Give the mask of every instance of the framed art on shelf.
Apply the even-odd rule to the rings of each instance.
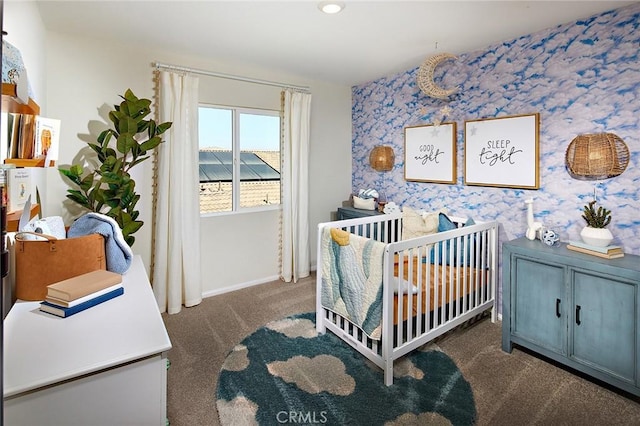
[[[540,122],[539,113],[465,121],[464,168],[464,185],[471,185],[531,189],[539,189],[539,126]]]
[[[456,123],[443,123],[439,125],[425,125],[406,127],[404,131],[405,143],[405,168],[404,173],[405,180],[411,181],[456,184]]]

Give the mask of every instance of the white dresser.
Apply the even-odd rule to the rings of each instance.
[[[160,314],[141,258],[136,255],[129,270],[123,277],[125,294],[67,318],[60,318],[39,311],[39,302],[16,302],[4,321],[4,425],[165,425],[167,376],[166,353],[172,346]]]

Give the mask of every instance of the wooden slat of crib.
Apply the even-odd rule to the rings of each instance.
[[[486,262],[488,242],[486,230],[483,234],[481,250],[481,260],[479,273],[477,281],[476,296],[476,305],[480,305],[482,300],[482,295],[483,289],[486,285],[487,272],[486,268],[487,266]]]
[[[488,256],[487,248],[488,244],[488,236],[485,230],[482,240],[482,267],[481,271],[483,271],[480,277],[480,287],[478,293],[480,293],[480,296],[478,304],[482,303],[486,301],[486,294],[487,287],[486,283],[487,275],[485,271],[488,270],[485,268],[489,265],[485,261]]]
[[[417,270],[417,279],[408,281],[412,283],[416,283],[417,289],[417,308],[416,335],[419,336],[422,334],[423,302],[423,298],[427,296],[426,291],[424,285],[423,269],[421,265],[423,259],[429,259],[426,257],[427,253],[427,249],[424,245],[418,248],[418,260],[416,268]]]
[[[437,326],[439,319],[438,313],[436,307],[438,304],[439,296],[440,270],[439,266],[440,250],[436,249],[437,245],[434,248],[434,262],[429,264],[434,268],[433,279],[433,284],[429,284],[433,286],[434,292],[434,296],[429,298],[433,301],[433,307],[431,308],[433,312],[433,323],[430,325],[430,329],[434,328]],[[430,286],[429,290],[432,288]]]
[[[395,321],[397,330],[396,335],[396,343],[393,347],[398,347],[402,345],[403,325],[403,314],[404,310],[403,305],[403,299],[402,294],[398,294],[397,300],[396,319]],[[405,256],[403,251],[398,252],[398,273],[396,279],[401,280],[404,276],[404,265],[405,263],[404,258]]]
[[[460,238],[456,238],[448,240],[452,247],[449,250],[449,266],[450,264],[449,273],[449,298],[448,300],[452,302],[454,301],[454,289],[455,285],[454,276],[457,261],[455,259],[458,254],[460,247]],[[454,306],[450,305],[448,309],[444,309],[446,321],[450,321],[455,313]],[[441,305],[446,307],[446,304]],[[454,244],[455,241],[458,244]]]
[[[472,298],[470,298],[470,303],[472,302],[473,307],[477,306],[479,302],[479,289],[480,291],[479,283],[482,279],[483,272],[481,268],[479,268],[482,262],[483,256],[483,247],[484,243],[482,233],[479,233],[480,239],[476,238],[476,250],[478,253],[478,260],[475,265],[475,269],[473,279],[473,289]]]
[[[432,266],[431,262],[427,261],[426,266],[424,288],[420,292],[424,289],[425,304],[426,302],[425,313],[426,317],[425,322],[425,332],[431,331],[431,325],[430,314],[433,308],[431,305],[431,289],[433,285],[431,277],[432,276],[431,271]],[[427,250],[426,257],[427,260],[431,259],[431,252],[432,254],[434,249],[433,246]],[[437,277],[435,277],[435,282],[437,282]],[[435,270],[434,274],[438,272]],[[435,298],[434,302],[437,300]]]
[[[484,240],[484,232],[479,232],[476,238],[476,250],[478,253],[478,262],[476,262],[475,268],[473,294],[473,307],[478,306],[479,302],[481,298],[481,290],[482,286],[481,283],[484,272],[481,266],[483,261],[484,256],[484,252],[483,247],[485,243]]]
[[[412,319],[413,313],[413,294],[409,292],[406,299],[407,300],[406,313],[407,311],[406,332],[406,341],[410,341],[413,337],[413,323]],[[408,266],[408,283],[415,283],[414,279],[415,269],[421,269],[419,264],[415,268],[413,259],[417,259],[418,262],[421,259],[418,257],[413,257],[418,255],[414,249],[410,249],[408,255],[409,259]],[[398,292],[398,299],[404,299],[402,292]],[[399,281],[403,275],[398,277]],[[406,289],[410,291],[410,288]]]
[[[464,260],[462,264],[462,276],[460,277],[461,285],[461,299],[459,300],[460,308],[460,312],[466,313],[468,309],[468,298],[469,290],[468,281],[470,277],[469,271],[471,271],[473,267],[473,261],[474,257],[475,247],[471,242],[473,241],[473,235],[475,234],[470,234],[464,244],[471,244],[465,246],[464,254]],[[469,256],[465,255],[469,252]]]
[[[474,234],[471,266],[473,267],[473,274],[469,274],[468,292],[469,295],[466,299],[467,309],[470,310],[477,306],[476,297],[477,281],[479,277],[479,271],[482,271],[479,267],[482,260],[482,230]]]
[[[463,252],[464,261],[462,263],[461,277],[459,277],[461,292],[459,296],[459,303],[460,307],[459,312],[463,314],[467,312],[467,308],[469,290],[467,286],[467,282],[472,266],[473,251],[476,249],[472,246],[473,237],[473,233],[466,236],[465,245]]]
[[[474,248],[473,252],[474,256],[473,267],[473,274],[469,278],[469,297],[467,298],[468,306],[468,310],[473,309],[476,305],[475,301],[478,276],[480,270],[479,266],[482,260],[482,250],[481,246],[482,242],[481,232],[477,232],[475,236]]]
[[[455,290],[454,288],[455,298],[449,300],[455,300],[455,313],[454,318],[459,316],[462,310],[462,306],[463,301],[460,297],[464,294],[461,292],[462,278],[465,275],[464,270],[468,267],[467,263],[468,261],[465,251],[468,251],[468,247],[467,243],[468,239],[468,235],[460,237],[460,244],[458,244],[457,260],[455,270]]]

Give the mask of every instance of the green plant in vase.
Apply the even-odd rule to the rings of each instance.
[[[601,206],[596,209],[596,200],[593,200],[583,207],[583,211],[582,218],[586,221],[587,225],[582,230],[580,234],[583,241],[588,244],[600,247],[605,247],[609,245],[613,239],[613,236],[610,231],[606,228],[610,223],[612,219],[611,211]]]
[[[113,128],[102,131],[95,142],[87,142],[88,146],[96,153],[100,167],[86,171],[82,165],[75,164],[68,168],[59,168],[59,172],[79,188],[69,189],[66,197],[90,211],[104,214],[114,219],[121,229],[125,240],[131,247],[135,241],[133,234],[142,227],[143,221],[138,220],[139,212],[135,207],[141,196],[135,192],[135,182],[128,173],[132,167],[150,158],[151,153],[162,141],[161,135],[171,127],[171,122],[157,124],[153,119],[145,119],[151,112],[149,99],[138,99],[131,90],[127,88],[119,105],[114,105],[114,110],[109,112],[109,118],[113,124]]]

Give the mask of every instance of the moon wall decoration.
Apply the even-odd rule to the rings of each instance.
[[[428,58],[423,62],[418,71],[417,80],[418,85],[423,93],[430,97],[438,99],[447,99],[458,91],[458,88],[446,89],[442,88],[436,84],[433,79],[435,68],[441,63],[448,60],[457,59],[457,56],[449,53],[441,53]]]

